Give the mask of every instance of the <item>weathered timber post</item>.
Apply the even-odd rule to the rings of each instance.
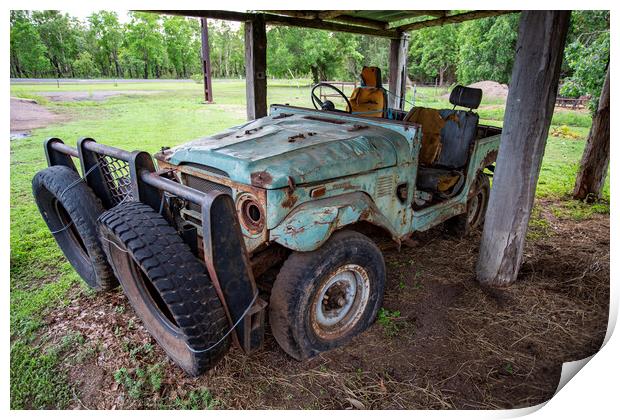
[[[409,34],[405,32],[399,32],[398,38],[390,39],[389,71],[389,82],[388,107],[403,110],[405,102],[407,75],[407,58],[408,52]]]
[[[203,75],[205,103],[213,103],[213,98],[211,78],[210,51],[209,45],[208,28],[208,23],[207,18],[201,18],[201,44]]]
[[[600,199],[609,164],[610,154],[610,86],[609,65],[596,112],[593,118],[592,124],[582,158],[580,168],[573,193],[573,198],[581,200],[585,200],[589,202],[593,202]]]
[[[523,249],[539,174],[557,93],[559,74],[570,17],[570,11],[525,11],[521,14],[515,60],[506,107],[503,128],[492,189],[483,231],[477,268],[477,278],[481,283],[491,285],[506,285],[516,279],[523,257]]]
[[[260,118],[267,115],[267,90],[266,67],[266,28],[263,14],[257,14],[250,20],[245,22],[245,53],[246,75],[246,96],[247,116],[249,120]]]

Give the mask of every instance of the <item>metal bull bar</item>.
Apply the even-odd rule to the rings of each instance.
[[[66,145],[59,138],[49,138],[44,144],[48,165],[65,165],[77,171],[72,156],[79,159],[83,175],[91,171],[85,182],[101,200],[104,208],[108,209],[126,200],[141,201],[160,212],[165,192],[201,206],[203,229],[204,260],[207,270],[225,309],[230,324],[234,329],[233,340],[248,354],[262,346],[264,335],[264,313],[266,302],[256,298],[257,289],[233,200],[229,195],[218,191],[203,192],[174,181],[157,172],[150,154],[143,151],[130,152],[101,144],[90,138],[81,138],[77,144],[77,149]]]

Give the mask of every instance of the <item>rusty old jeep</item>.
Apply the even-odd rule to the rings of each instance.
[[[445,222],[452,231],[462,234],[481,226],[491,186],[485,168],[492,169],[498,148],[500,129],[480,124],[476,112],[482,96],[478,90],[457,86],[449,97],[454,109],[437,110],[415,107],[407,113],[387,107],[379,76],[372,80],[363,76],[361,91],[348,98],[334,86],[322,84],[342,96],[347,108],[338,111],[334,103],[311,94],[315,109],[272,105],[269,115],[217,134],[150,155],[143,151],[128,152],[83,137],[74,148],[53,137],[44,143],[49,166],[33,178],[33,191],[39,209],[64,254],[87,284],[98,290],[108,290],[121,285],[137,315],[170,357],[190,375],[198,375],[216,364],[234,343],[249,353],[261,347],[265,329],[265,314],[276,342],[293,358],[303,360],[344,344],[371,326],[382,303],[386,273],[383,256],[368,232],[382,232],[399,244],[418,232]]]

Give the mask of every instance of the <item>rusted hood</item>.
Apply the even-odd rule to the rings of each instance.
[[[194,141],[175,148],[166,158],[172,164],[197,164],[209,166],[225,172],[232,180],[269,189],[286,187],[289,183],[289,176],[295,184],[310,183],[359,173],[396,165],[398,160],[397,151],[406,148],[406,139],[399,133],[386,128],[341,120],[305,115],[285,115],[265,117],[219,134]]]

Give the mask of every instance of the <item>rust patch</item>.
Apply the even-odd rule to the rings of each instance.
[[[368,127],[367,125],[355,124],[351,128],[347,129],[348,132],[352,132],[359,131],[365,129],[369,128]]]
[[[287,249],[277,244],[273,244],[266,249],[252,256],[250,260],[254,276],[258,278],[272,267],[276,266],[284,261],[289,253]]]
[[[310,191],[310,196],[313,198],[319,198],[325,195],[326,191],[326,187],[324,186],[320,186],[322,187],[315,188]]]
[[[287,198],[282,202],[282,207],[285,208],[291,208],[295,205],[298,200],[298,199],[297,195],[288,193],[290,194],[287,194]]]
[[[251,174],[251,183],[253,186],[260,187],[264,188],[271,183],[273,179],[272,177],[268,172],[264,171],[259,171],[261,172],[255,172]]]
[[[287,141],[291,143],[294,142],[298,139],[304,139],[305,137],[306,136],[302,133],[298,133],[300,134],[289,136]]]
[[[332,188],[333,189],[352,190],[357,190],[357,187],[353,185],[352,185],[350,181],[346,181],[348,182],[343,182],[338,184],[334,184]]]
[[[370,219],[372,214],[372,210],[370,208],[366,207],[360,214],[359,220],[368,220]]]

